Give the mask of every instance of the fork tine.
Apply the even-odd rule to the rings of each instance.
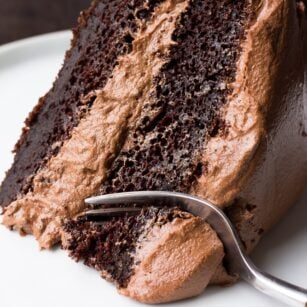
[[[93,197],[85,199],[85,203],[90,206],[93,206],[94,208],[86,211],[80,214],[80,216],[84,216],[89,219],[95,219],[109,217],[120,216],[126,214],[136,214],[140,212],[142,208],[144,208],[153,205],[153,201],[155,207],[163,207],[166,205],[165,200],[168,200],[168,205],[173,204],[172,199],[169,198],[169,193],[161,191],[135,191],[133,192],[125,192],[109,194]],[[121,204],[126,206],[124,207],[100,208],[95,209],[96,205],[118,205]],[[138,203],[142,203],[141,207],[130,206]],[[178,205],[179,199],[175,198]],[[174,197],[176,193],[172,193],[172,197]]]
[[[125,214],[136,214],[140,212],[141,210],[141,208],[128,207],[118,207],[114,208],[105,208],[89,210],[81,214],[81,216],[85,216],[88,218],[99,218],[108,217],[121,216]]]
[[[88,205],[100,205],[105,204],[103,205],[114,204],[129,204],[142,203],[143,206],[149,205],[155,202],[157,206],[159,206],[158,201],[168,200],[170,202],[171,199],[168,194],[171,194],[172,199],[176,195],[180,196],[182,194],[172,192],[156,191],[136,191],[132,192],[124,192],[109,194],[102,195],[85,199],[85,203]],[[175,200],[179,201],[179,198]]]
[[[118,193],[102,195],[85,199],[85,203],[91,205],[95,205],[106,204],[104,205],[111,204],[119,204],[117,203],[126,204],[138,203],[141,202],[148,201],[148,197],[144,198],[143,196],[140,196],[134,192],[121,192],[123,193]]]

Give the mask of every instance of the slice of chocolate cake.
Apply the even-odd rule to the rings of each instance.
[[[211,282],[221,284],[230,280],[222,266],[223,248],[215,232],[203,220],[174,208],[150,208],[142,211],[139,215],[114,218],[101,224],[90,223],[75,216],[83,210],[85,197],[104,193],[138,190],[167,190],[191,193],[208,199],[224,209],[237,228],[248,252],[254,247],[263,233],[276,223],[296,199],[306,182],[306,143],[303,112],[304,65],[303,50],[304,5],[303,1],[287,0],[254,1],[206,0],[96,0],[86,12],[82,13],[63,66],[52,88],[40,101],[27,120],[22,136],[16,146],[14,163],[1,186],[0,202],[4,209],[3,224],[11,228],[34,235],[42,248],[49,248],[61,241],[72,257],[100,271],[102,276],[114,282],[123,294],[147,303],[159,303],[197,295]]]

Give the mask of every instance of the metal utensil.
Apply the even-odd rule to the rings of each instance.
[[[110,194],[89,198],[84,201],[91,205],[116,205],[120,204],[125,207],[95,209],[86,211],[84,214],[88,219],[106,217],[125,214],[136,214],[142,209],[130,205],[140,203],[144,206],[149,206],[162,202],[169,205],[175,205],[183,210],[200,217],[212,226],[223,243],[225,247],[227,268],[230,274],[237,275],[255,288],[264,293],[292,306],[303,306],[307,307],[307,290],[289,283],[259,270],[245,253],[242,244],[234,227],[222,210],[208,201],[194,196],[182,193],[162,191],[141,191],[137,192],[127,192]]]

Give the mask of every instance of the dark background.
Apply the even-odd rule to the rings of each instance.
[[[0,45],[11,41],[35,35],[55,31],[73,28],[77,23],[77,18],[80,11],[90,6],[91,0],[0,0]]]

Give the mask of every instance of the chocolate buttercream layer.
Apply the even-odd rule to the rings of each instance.
[[[145,238],[141,239],[138,243],[135,255],[135,264],[134,273],[130,279],[127,287],[119,289],[121,293],[145,303],[161,303],[179,300],[196,296],[202,293],[216,271],[224,256],[223,245],[212,228],[201,219],[190,215],[185,216],[181,213],[182,217],[178,217],[164,225],[152,225]]]

